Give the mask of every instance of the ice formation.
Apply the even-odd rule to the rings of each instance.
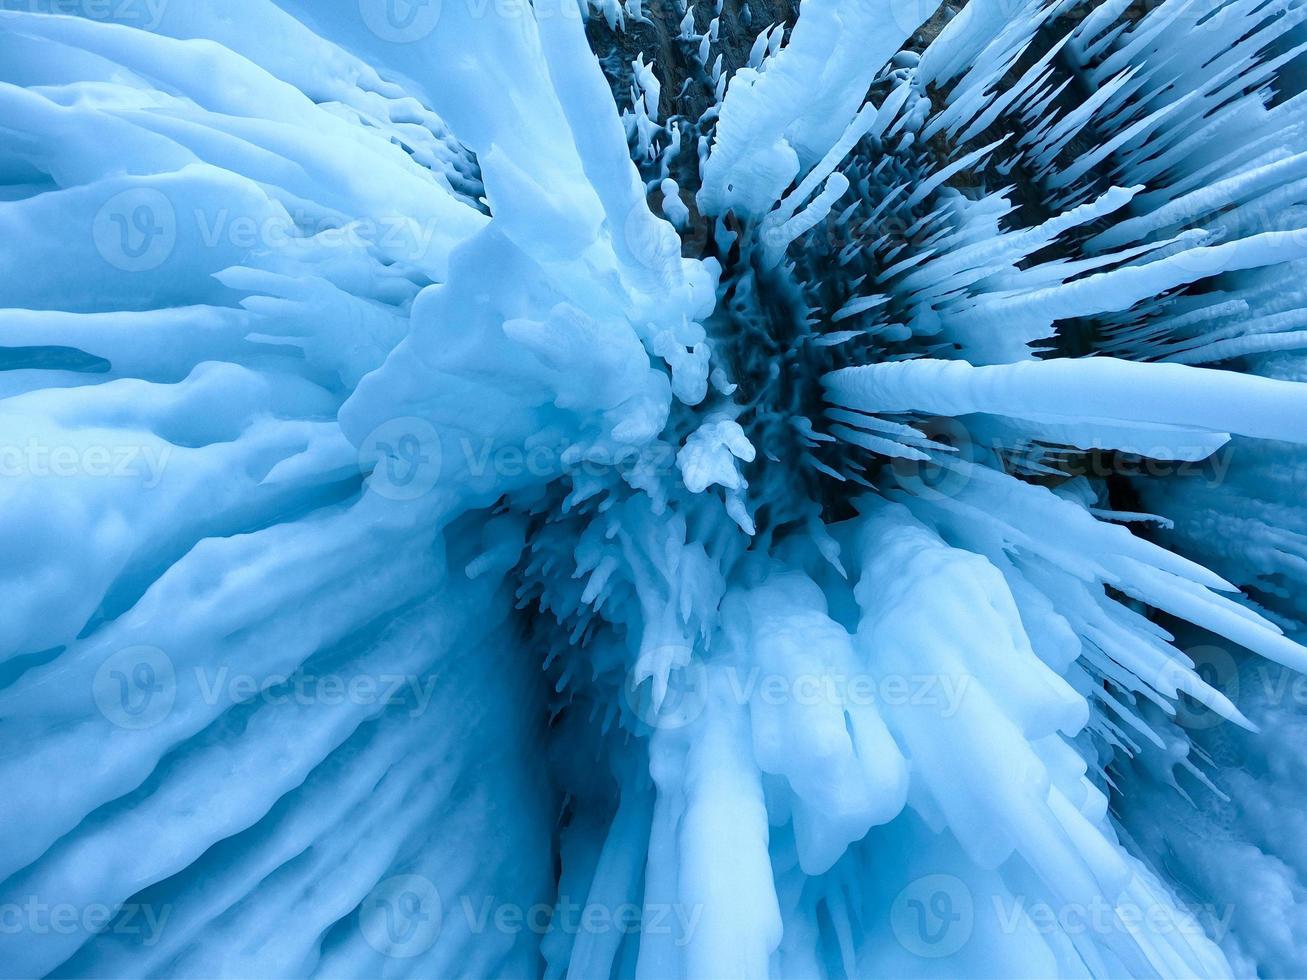
[[[1307,5],[1301,0],[802,0],[53,0],[0,0],[0,490],[4,504],[0,695],[0,974],[21,977],[1174,977],[1307,975],[1307,681],[1307,508]]]

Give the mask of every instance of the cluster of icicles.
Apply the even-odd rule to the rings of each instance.
[[[1165,0],[1143,11],[1125,1],[972,0],[959,10],[890,0],[803,0],[794,22],[771,24],[736,0],[660,10],[609,0],[586,12],[596,45],[675,24],[676,66],[595,56],[577,0],[511,4],[317,4],[305,0],[99,5],[0,3],[0,465],[0,584],[0,962],[17,976],[418,976],[683,977],[1300,975],[1307,970],[1301,698],[1307,555],[1307,177],[1307,6],[1299,0]]]

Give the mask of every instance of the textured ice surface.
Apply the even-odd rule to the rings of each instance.
[[[0,974],[18,977],[1163,977],[1307,975],[1307,648],[1307,73],[1301,0],[1163,0],[1159,4],[902,0],[757,1],[541,0],[0,0]]]

